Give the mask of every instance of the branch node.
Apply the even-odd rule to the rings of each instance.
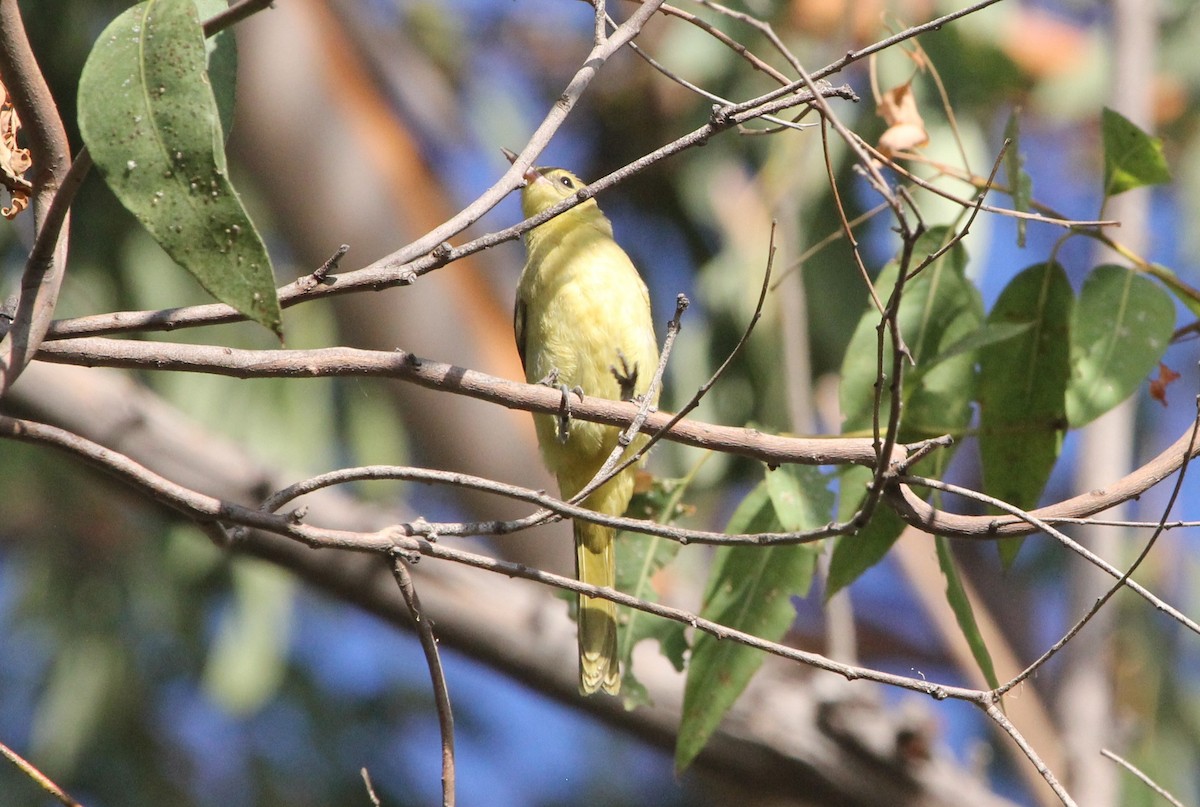
[[[433,543],[437,542],[438,534],[436,527],[425,519],[423,516],[418,516],[416,519],[401,526],[407,536],[414,537],[422,537]]]
[[[434,266],[440,266],[445,264],[450,258],[453,252],[453,247],[448,241],[443,241],[430,251],[430,256],[435,262]]]

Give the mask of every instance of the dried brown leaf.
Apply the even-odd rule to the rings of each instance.
[[[879,151],[889,158],[893,157],[899,152],[925,146],[929,141],[929,137],[912,91],[910,82],[906,82],[884,93],[880,100],[877,111],[889,127],[878,140]]]
[[[1149,382],[1149,391],[1152,398],[1158,401],[1165,407],[1167,406],[1166,393],[1167,387],[1173,382],[1181,378],[1180,374],[1174,371],[1160,361],[1159,366],[1159,374],[1157,378],[1153,379]]]
[[[0,82],[0,89],[3,93],[3,100],[0,104],[0,181],[11,193],[11,205],[0,209],[0,214],[11,221],[29,205],[29,196],[32,189],[31,183],[24,178],[24,173],[33,165],[29,149],[18,147],[17,136],[20,129],[20,121],[6,88]]]

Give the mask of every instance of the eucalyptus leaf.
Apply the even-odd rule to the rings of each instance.
[[[1028,213],[1032,202],[1032,179],[1023,167],[1024,159],[1020,151],[1019,109],[1014,109],[1010,115],[1005,130],[1005,137],[1009,142],[1004,158],[1004,165],[1014,211]],[[1026,218],[1016,217],[1018,247],[1024,248],[1026,244]]]
[[[234,28],[227,28],[206,39],[207,73],[217,107],[224,140],[227,140],[232,130],[236,93],[237,55]],[[210,18],[228,9],[228,0],[194,0],[201,20]]]
[[[716,553],[701,612],[702,616],[717,623],[773,641],[779,641],[795,619],[795,610],[790,598],[808,592],[815,565],[816,548],[804,544],[771,546],[721,546]],[[676,747],[675,766],[681,773],[696,757],[763,661],[762,651],[729,641],[721,641],[706,633],[696,637],[688,669],[681,723]],[[790,492],[799,491],[801,501],[788,505],[789,529],[801,530],[819,527],[828,520],[834,503],[823,476],[814,468],[801,467],[794,469],[796,488],[789,479],[784,481]],[[751,491],[734,513],[726,530],[730,533],[779,531],[785,529],[770,495],[771,482],[763,481]]]
[[[282,324],[270,261],[265,246],[229,181],[218,106],[206,73],[206,46],[193,0],[148,0],[125,11],[105,29],[91,52],[81,74],[78,95],[80,130],[98,169],[121,203],[134,214],[173,259],[194,275],[207,292],[280,335]]]
[[[631,661],[634,648],[644,639],[656,640],[663,654],[679,672],[683,670],[687,643],[684,624],[637,610],[621,607],[623,619],[618,642],[618,656],[621,662],[622,674],[621,693],[627,709],[650,703],[647,691],[636,678]],[[616,587],[621,591],[648,602],[658,602],[659,596],[654,584],[654,576],[676,557],[680,547],[679,543],[662,537],[622,531],[617,536],[616,567]],[[648,490],[636,493],[627,510],[628,515],[639,518],[649,518],[659,523],[670,524],[683,512],[682,499],[694,477],[695,469],[684,479],[654,478]]]
[[[975,660],[990,688],[997,689],[999,685],[992,658],[975,619],[974,610],[962,582],[950,551],[949,539],[940,535],[935,537],[936,552],[940,568],[947,583],[947,599]]]
[[[1133,393],[1154,370],[1169,344],[1175,321],[1175,308],[1170,296],[1157,284],[1131,269],[1114,265],[1103,265],[1095,269],[1085,281],[1072,315],[1070,347],[1072,375],[1066,390],[1066,414],[1071,427],[1078,428],[1107,412]]]
[[[965,277],[966,251],[958,243],[904,285],[897,321],[914,363],[906,368],[903,387],[904,413],[899,437],[905,441],[964,431],[971,415],[970,405],[975,385],[975,358],[971,350],[945,356],[949,348],[977,331],[984,316],[980,294]],[[877,335],[880,313],[869,307],[858,324],[845,353],[839,396],[844,419],[843,434],[867,434],[872,427],[879,352]],[[916,244],[914,255],[934,254],[951,236],[947,227],[932,228]],[[899,270],[895,260],[884,268],[874,286],[879,297],[885,301],[893,293]],[[892,369],[891,339],[884,337],[883,372],[889,376]],[[878,421],[886,423],[890,406],[885,393]]]
[[[1104,182],[1104,196],[1113,196],[1136,188],[1169,182],[1171,178],[1161,140],[1148,134],[1126,118],[1112,109],[1104,108],[1102,118],[1102,125],[1105,171]]]
[[[980,352],[979,402],[980,406],[979,441],[985,492],[1020,508],[1034,507],[1058,456],[1066,426],[1065,393],[1070,371],[1069,333],[1074,297],[1064,271],[1057,263],[1043,263],[1029,267],[1017,275],[1002,292],[988,318],[988,324],[1029,324],[1029,329],[1011,339],[984,347]],[[1010,563],[1020,543],[1006,540],[999,544],[1003,556]]]
[[[891,507],[881,506],[867,525],[855,534],[843,536],[837,539],[832,552],[825,588],[826,601],[859,578],[864,573],[883,559],[905,528],[905,524]]]

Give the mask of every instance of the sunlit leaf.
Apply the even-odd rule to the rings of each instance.
[[[1105,167],[1104,196],[1113,196],[1135,188],[1169,182],[1171,178],[1160,139],[1149,135],[1133,123],[1112,109],[1104,108],[1102,122]]]
[[[957,568],[950,552],[949,539],[943,536],[935,536],[935,544],[939,565],[947,584],[947,599],[975,660],[989,686],[994,689],[1000,686],[996,675],[992,658],[976,622],[973,608],[960,579]]]
[[[906,367],[903,390],[905,407],[900,439],[907,441],[962,431],[968,422],[975,381],[974,355],[968,351],[945,357],[945,352],[977,330],[983,318],[982,302],[976,288],[965,279],[966,251],[958,244],[905,284],[898,320],[901,333],[916,364]],[[872,428],[878,350],[877,331],[880,315],[871,307],[863,315],[846,350],[839,394],[844,419],[843,433],[865,433]],[[934,228],[919,240],[914,251],[918,260],[940,248],[949,236],[948,228]],[[895,261],[887,265],[874,284],[878,294],[885,301],[892,292],[898,271]],[[884,341],[884,370],[890,377],[892,350],[889,338]],[[880,415],[880,424],[886,424],[889,407],[885,393]]]
[[[945,434],[961,434],[969,424],[975,381],[975,358],[980,346],[1013,336],[1011,331],[980,333],[984,310],[977,290],[965,277],[966,251],[958,244],[906,283],[898,317],[901,333],[916,363],[906,366],[903,386],[904,406],[899,438],[907,442]],[[840,400],[844,415],[843,434],[871,434],[877,368],[879,312],[869,307],[858,324],[843,361]],[[831,596],[882,559],[904,526],[885,506],[875,512],[874,520],[856,535],[839,538],[833,552],[826,596]],[[839,520],[848,520],[861,504],[870,469],[853,468],[842,471]],[[951,235],[947,227],[933,228],[918,241],[914,253],[917,260],[940,249]],[[895,261],[885,268],[874,285],[884,301],[892,292],[899,272]],[[892,351],[889,339],[884,340],[884,372],[890,376]],[[884,394],[879,419],[882,430],[891,406]],[[954,447],[940,451],[939,462],[948,462]]]
[[[765,547],[724,546],[717,550],[700,614],[719,624],[777,642],[796,618],[791,597],[807,594],[812,579],[816,550],[810,545],[786,545]],[[676,771],[685,770],[699,752],[763,661],[761,651],[728,641],[720,641],[705,632],[696,638],[689,664],[675,758]],[[828,521],[834,501],[823,476],[815,468],[797,467],[786,471],[791,477],[778,484],[792,501],[787,504],[788,531],[817,528]],[[766,479],[741,502],[726,528],[729,533],[779,531],[785,529],[773,501]],[[785,472],[783,468],[770,473]]]
[[[236,91],[237,56],[234,28],[228,28],[205,40],[208,79],[213,91],[224,138],[227,140],[232,130]],[[228,0],[194,0],[201,21],[228,9]]]
[[[1070,352],[1072,375],[1066,390],[1066,413],[1071,428],[1078,428],[1107,412],[1133,393],[1154,370],[1169,344],[1175,322],[1175,308],[1170,296],[1157,284],[1131,269],[1113,265],[1096,267],[1085,281],[1072,315]]]
[[[963,338],[932,359],[926,366],[931,366],[945,360],[964,354],[973,354],[981,348],[1002,342],[1015,337],[1027,331],[1032,327],[1032,323],[985,323],[975,331],[968,334]]]
[[[282,320],[270,262],[264,245],[228,179],[218,107],[207,77],[205,43],[193,0],[149,0],[125,11],[104,30],[83,68],[78,93],[80,130],[97,167],[119,200],[137,217],[172,259],[191,272],[210,294],[279,334]]]
[[[1029,213],[1032,198],[1032,178],[1023,168],[1024,158],[1020,151],[1019,109],[1014,109],[1010,115],[1005,130],[1005,138],[1010,142],[1004,157],[1004,165],[1014,211]],[[1026,244],[1026,219],[1018,217],[1016,221],[1018,247],[1024,248]]]
[[[857,533],[838,538],[831,556],[825,591],[826,600],[851,584],[865,572],[883,559],[905,528],[905,524],[890,507],[880,506],[869,523]],[[853,469],[857,471],[867,469]]]
[[[986,492],[1020,508],[1034,507],[1058,456],[1066,426],[1065,393],[1070,371],[1069,354],[1069,326],[1074,298],[1064,271],[1057,263],[1042,263],[1023,270],[1003,290],[988,318],[988,323],[1031,324],[1030,329],[1009,340],[987,346],[980,351],[980,447],[984,484]],[[1018,541],[999,542],[1002,555],[1012,560]]]

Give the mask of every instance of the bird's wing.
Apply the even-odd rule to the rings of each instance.
[[[517,349],[523,368],[526,368],[527,353],[525,339],[525,335],[526,315],[527,313],[525,301],[519,297],[515,300],[513,325]]]

